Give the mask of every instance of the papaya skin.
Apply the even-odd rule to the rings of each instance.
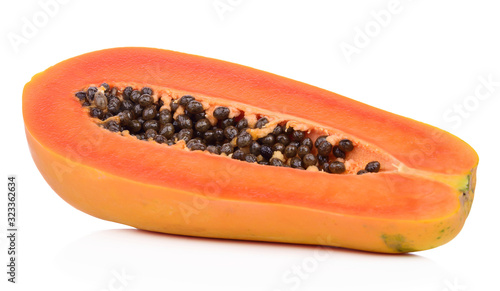
[[[452,240],[461,229],[470,210],[474,194],[477,154],[464,142],[448,133],[424,124],[380,110],[319,88],[239,65],[170,51],[142,48],[119,48],[95,52],[67,60],[33,77],[23,91],[23,112],[28,143],[36,165],[53,190],[74,207],[96,217],[152,231],[194,236],[336,246],[383,253],[403,253],[434,248]],[[191,152],[177,148],[127,138],[104,130],[93,124],[72,95],[88,84],[98,84],[104,81],[138,83],[142,85],[159,86],[257,107],[280,114],[313,121],[323,126],[351,134],[391,155],[396,170],[366,175],[329,175],[321,173],[255,165],[201,152]],[[282,101],[287,99],[287,107],[283,108]]]

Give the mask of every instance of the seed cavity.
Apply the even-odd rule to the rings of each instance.
[[[76,92],[75,96],[82,106],[88,108],[88,114],[101,127],[107,130],[134,137],[140,140],[151,141],[169,146],[179,145],[192,151],[205,151],[211,154],[219,155],[245,162],[278,167],[286,167],[303,170],[324,172],[334,174],[346,174],[346,159],[356,148],[356,144],[345,138],[335,142],[328,135],[314,136],[307,130],[299,130],[300,126],[295,121],[278,121],[265,115],[246,114],[242,111],[235,115],[232,107],[221,106],[209,107],[202,101],[191,95],[185,95],[179,98],[157,96],[152,88],[148,87],[137,88],[132,85],[120,88],[111,86],[107,83],[103,83],[98,86],[90,86],[83,90]],[[373,161],[356,168],[357,174],[377,173],[382,169],[379,161]]]

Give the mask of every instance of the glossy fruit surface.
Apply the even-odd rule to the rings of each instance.
[[[144,48],[117,48],[94,52],[66,60],[35,76],[25,87],[23,94],[23,111],[27,138],[34,161],[48,183],[67,202],[80,210],[97,217],[152,231],[195,236],[337,246],[376,252],[400,253],[434,248],[451,240],[461,230],[472,204],[478,158],[474,150],[460,139],[437,128],[372,107],[310,85],[247,67],[212,59],[163,50]],[[104,82],[116,86],[150,87],[156,92],[176,98],[189,94],[215,104],[238,108],[249,114],[261,114],[292,121],[313,133],[325,130],[339,139],[348,138],[355,141],[363,150],[353,156],[356,161],[370,162],[375,156],[382,166],[379,173],[333,175],[324,173],[248,163],[199,151],[189,151],[181,147],[142,141],[104,130],[91,121],[88,110],[83,109],[74,94],[83,88]]]

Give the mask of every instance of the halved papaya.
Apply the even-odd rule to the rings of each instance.
[[[81,55],[62,62],[33,77],[23,91],[23,112],[28,143],[35,163],[43,176],[56,193],[74,207],[96,217],[146,230],[192,236],[335,246],[376,252],[401,253],[430,249],[448,242],[459,233],[470,210],[474,194],[478,156],[472,148],[460,139],[440,129],[372,107],[328,91],[266,72],[223,61],[165,50],[146,48],[114,48]]]

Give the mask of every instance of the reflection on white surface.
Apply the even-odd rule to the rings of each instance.
[[[148,290],[220,290],[360,290],[383,286],[385,290],[443,290],[446,286],[443,281],[446,272],[431,260],[417,255],[386,255],[315,246],[311,246],[198,238],[155,233],[132,229],[117,229],[94,232],[69,244],[56,255],[55,265],[60,266],[61,275],[70,277],[77,285],[73,290]]]

